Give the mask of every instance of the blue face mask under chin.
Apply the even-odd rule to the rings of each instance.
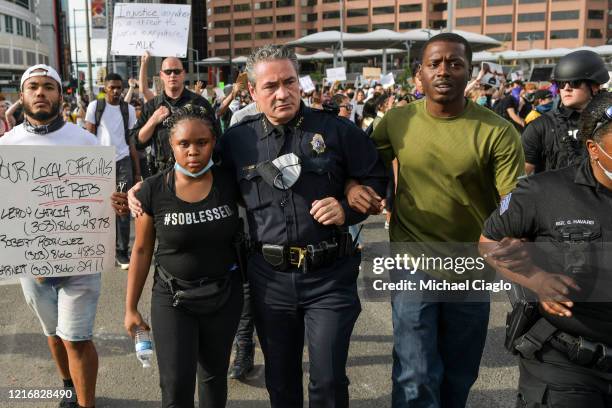
[[[190,177],[195,178],[199,177],[204,174],[210,170],[214,164],[213,159],[211,158],[206,166],[202,169],[196,173],[193,173],[183,167],[177,162],[176,162],[174,167],[176,171],[178,171],[185,175]]]
[[[539,113],[543,113],[547,112],[551,110],[553,106],[553,102],[552,101],[546,104],[536,106],[535,108]]]
[[[476,101],[476,102],[478,105],[482,106],[486,105],[487,101],[487,97],[485,96],[483,97],[478,97]]]

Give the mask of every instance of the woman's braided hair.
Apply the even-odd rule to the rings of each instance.
[[[187,104],[180,108],[175,108],[172,110],[172,114],[165,119],[163,125],[169,129],[169,135],[171,136],[178,124],[186,120],[199,120],[205,123],[212,133],[215,138],[219,137],[221,132],[217,121],[213,113],[204,107],[197,105]]]
[[[590,139],[598,143],[602,141],[603,136],[612,131],[612,120],[606,116],[606,111],[612,104],[612,93],[603,91],[596,94],[587,106],[582,112],[580,118],[580,138],[583,143]],[[595,131],[595,130],[600,123],[604,124]]]

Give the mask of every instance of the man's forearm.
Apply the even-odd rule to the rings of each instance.
[[[150,140],[154,133],[157,123],[151,118],[149,118],[149,119],[145,124],[139,131],[137,135],[137,139],[139,143],[144,144],[148,142]]]

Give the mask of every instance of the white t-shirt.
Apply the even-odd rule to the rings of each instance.
[[[46,134],[36,134],[26,131],[23,124],[17,126],[0,138],[0,145],[64,145],[71,146],[98,145],[98,139],[89,132],[74,124],[65,122],[64,126],[56,131]]]
[[[129,155],[129,147],[126,143],[125,138],[123,119],[120,109],[120,105],[112,105],[107,102],[98,127],[97,128],[97,136],[100,141],[100,145],[105,146],[116,146],[116,161],[123,159]],[[87,108],[85,121],[95,125],[95,113],[98,100],[90,103]],[[128,105],[129,118],[128,125],[128,129],[132,128],[136,122],[136,116],[134,106]]]

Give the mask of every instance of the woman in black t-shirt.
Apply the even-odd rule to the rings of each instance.
[[[227,373],[233,338],[237,328],[242,307],[242,288],[233,241],[240,228],[237,208],[238,192],[234,178],[212,163],[212,155],[216,137],[213,124],[200,107],[188,105],[171,116],[170,143],[176,162],[174,167],[146,180],[137,195],[142,204],[143,214],[136,219],[136,236],[129,269],[126,302],[125,327],[133,337],[137,328],[149,328],[136,308],[149,271],[156,238],[159,243],[155,252],[155,274],[151,306],[151,318],[160,376],[163,407],[193,407],[196,373],[197,369],[200,407],[224,407],[227,400]],[[189,305],[181,302],[175,306],[177,290],[201,290],[203,284],[205,288],[215,288],[217,303],[215,308]]]

